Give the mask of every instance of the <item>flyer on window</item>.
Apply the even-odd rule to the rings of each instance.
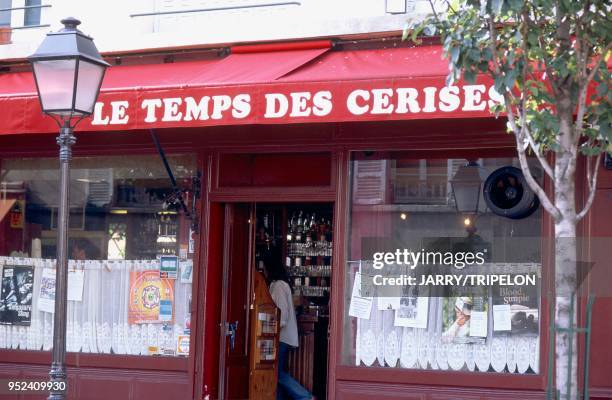
[[[160,256],[160,269],[159,274],[161,278],[172,279],[177,279],[179,266],[179,258],[176,256],[169,255],[171,256],[165,255],[167,256]]]
[[[361,282],[361,272],[356,272],[352,290],[350,306],[349,307],[349,316],[364,319],[370,319],[370,316],[372,308],[372,297],[365,297],[362,291]]]
[[[43,312],[54,313],[55,307],[56,274],[56,270],[49,268],[45,268],[42,270],[41,285],[38,301],[37,304],[38,310]]]
[[[482,288],[467,290],[461,290],[456,288],[443,299],[442,304],[442,337],[445,342],[460,343],[485,343],[488,331],[488,313],[489,305],[488,288]]]
[[[190,342],[190,336],[188,335],[178,335],[177,338],[177,345],[176,354],[179,355],[189,356]]]
[[[405,286],[401,288],[401,296],[399,299],[399,307],[395,310],[394,321],[394,326],[417,328],[426,328],[427,326],[429,313],[429,297],[425,296],[419,296],[419,291],[417,287],[413,286]]]
[[[539,303],[538,290],[537,286],[530,286],[524,285],[520,286],[507,287],[497,286],[492,289],[493,319],[493,331],[500,333],[507,333],[511,335],[537,335],[539,332]]]
[[[172,280],[160,278],[158,270],[148,270],[144,271],[134,271],[130,272],[130,299],[128,309],[128,324],[172,322],[173,318],[173,312],[168,313],[168,304],[171,308],[174,301],[174,289]],[[169,314],[170,321],[166,320]]]
[[[186,261],[182,261],[179,263],[180,269],[180,282],[185,284],[189,284],[192,283],[193,271],[193,262],[192,260],[188,260]]]
[[[30,325],[31,321],[34,276],[33,267],[29,266],[14,266],[4,265],[2,272],[2,286],[0,296],[0,323],[14,325]]]

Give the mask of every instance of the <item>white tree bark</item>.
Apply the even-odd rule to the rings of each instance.
[[[556,251],[555,262],[556,301],[554,322],[558,328],[569,328],[571,322],[576,325],[576,312],[570,314],[570,304],[574,291],[576,279],[576,227],[575,222],[564,218],[555,224],[555,245]],[[577,390],[578,386],[577,371],[577,342],[575,334],[571,336],[566,332],[557,332],[555,337],[556,387],[562,395],[559,399],[578,400]],[[571,384],[570,395],[566,396],[568,379]],[[570,341],[572,348],[571,359],[569,353]],[[574,186],[572,181],[568,186]]]
[[[554,322],[558,328],[568,328],[576,323],[576,305],[572,314],[570,310],[571,298],[575,295],[576,283],[576,262],[577,258],[576,225],[575,176],[577,157],[577,146],[576,139],[572,133],[572,116],[570,110],[569,115],[561,116],[559,140],[562,150],[557,155],[555,161],[555,173],[554,192],[555,206],[560,212],[560,218],[555,219],[555,291],[556,295],[555,318]],[[567,332],[557,332],[555,338],[556,388],[561,394],[561,399],[578,400],[578,391],[577,340],[575,335],[571,335]],[[567,384],[571,384],[571,390],[567,392]],[[571,344],[572,354],[568,354]]]

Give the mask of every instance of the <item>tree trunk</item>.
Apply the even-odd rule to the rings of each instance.
[[[574,179],[575,171],[575,158],[571,152],[563,152],[557,154],[555,165],[557,179],[555,183],[555,204],[561,212],[562,218],[555,223],[555,276],[556,294],[555,325],[560,328],[569,328],[572,321],[575,327],[576,321],[576,306],[575,304],[573,316],[570,312],[570,303],[575,294],[576,284],[576,262],[577,258],[576,233],[576,224],[575,183]],[[576,335],[571,336],[566,332],[557,332],[555,343],[556,379],[556,388],[561,394],[560,399],[578,400],[577,358]],[[567,383],[571,384],[571,388],[568,394]],[[572,350],[570,358],[570,345]],[[560,173],[564,170],[565,174]]]

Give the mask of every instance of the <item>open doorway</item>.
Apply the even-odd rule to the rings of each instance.
[[[262,316],[253,315],[253,310],[257,308],[256,300],[257,282],[266,263],[273,259],[284,267],[291,292],[293,309],[296,316],[298,331],[298,347],[289,352],[286,371],[305,388],[319,399],[326,399],[327,388],[328,336],[330,316],[330,292],[332,275],[333,205],[329,203],[251,203],[247,204],[227,204],[225,213],[223,298],[221,326],[220,398],[228,399],[249,398],[265,398],[251,392],[258,389],[269,392],[271,383],[267,386],[259,382],[253,386],[253,376],[262,376],[254,373],[253,354],[261,354],[253,348],[258,341],[253,338],[257,333],[252,320]],[[277,364],[272,372],[268,372],[264,381],[277,378]],[[276,348],[271,351],[272,357],[278,363]]]

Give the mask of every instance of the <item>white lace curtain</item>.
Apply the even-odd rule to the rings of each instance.
[[[355,365],[400,368],[517,373],[539,373],[540,357],[540,343],[539,336],[493,334],[493,318],[488,318],[488,334],[485,343],[450,343],[442,338],[442,306],[443,298],[431,297],[428,303],[428,323],[425,329],[394,326],[395,310],[379,310],[375,296],[372,300],[370,319],[348,317],[356,324],[350,329],[355,329],[354,343],[355,347]],[[356,270],[354,265],[351,274],[349,288],[351,288]],[[530,264],[537,270],[540,265]]]
[[[192,290],[192,283],[181,283],[180,279],[174,280],[173,325],[165,325],[160,323],[128,324],[128,305],[130,278],[130,271],[159,270],[158,260],[127,260],[123,261],[89,260],[76,262],[71,259],[68,269],[84,269],[83,301],[69,301],[67,319],[67,350],[71,352],[143,355],[149,355],[149,347],[173,350],[177,347],[178,335],[184,335],[185,322],[189,317],[189,307]],[[43,268],[54,268],[55,260],[5,257],[0,257],[0,268],[4,265],[28,265],[34,267],[34,282],[31,321],[30,326],[0,325],[0,348],[28,350],[42,350],[47,351],[52,348],[53,328],[53,314],[37,309]]]
[[[486,371],[518,373],[539,373],[539,336],[509,336],[489,337],[484,344],[447,343],[434,326],[423,329],[394,326],[394,310],[377,310],[376,298],[374,297],[370,319],[358,319],[355,345],[356,365],[408,368],[417,369]],[[436,308],[439,299],[430,298],[430,307]]]

